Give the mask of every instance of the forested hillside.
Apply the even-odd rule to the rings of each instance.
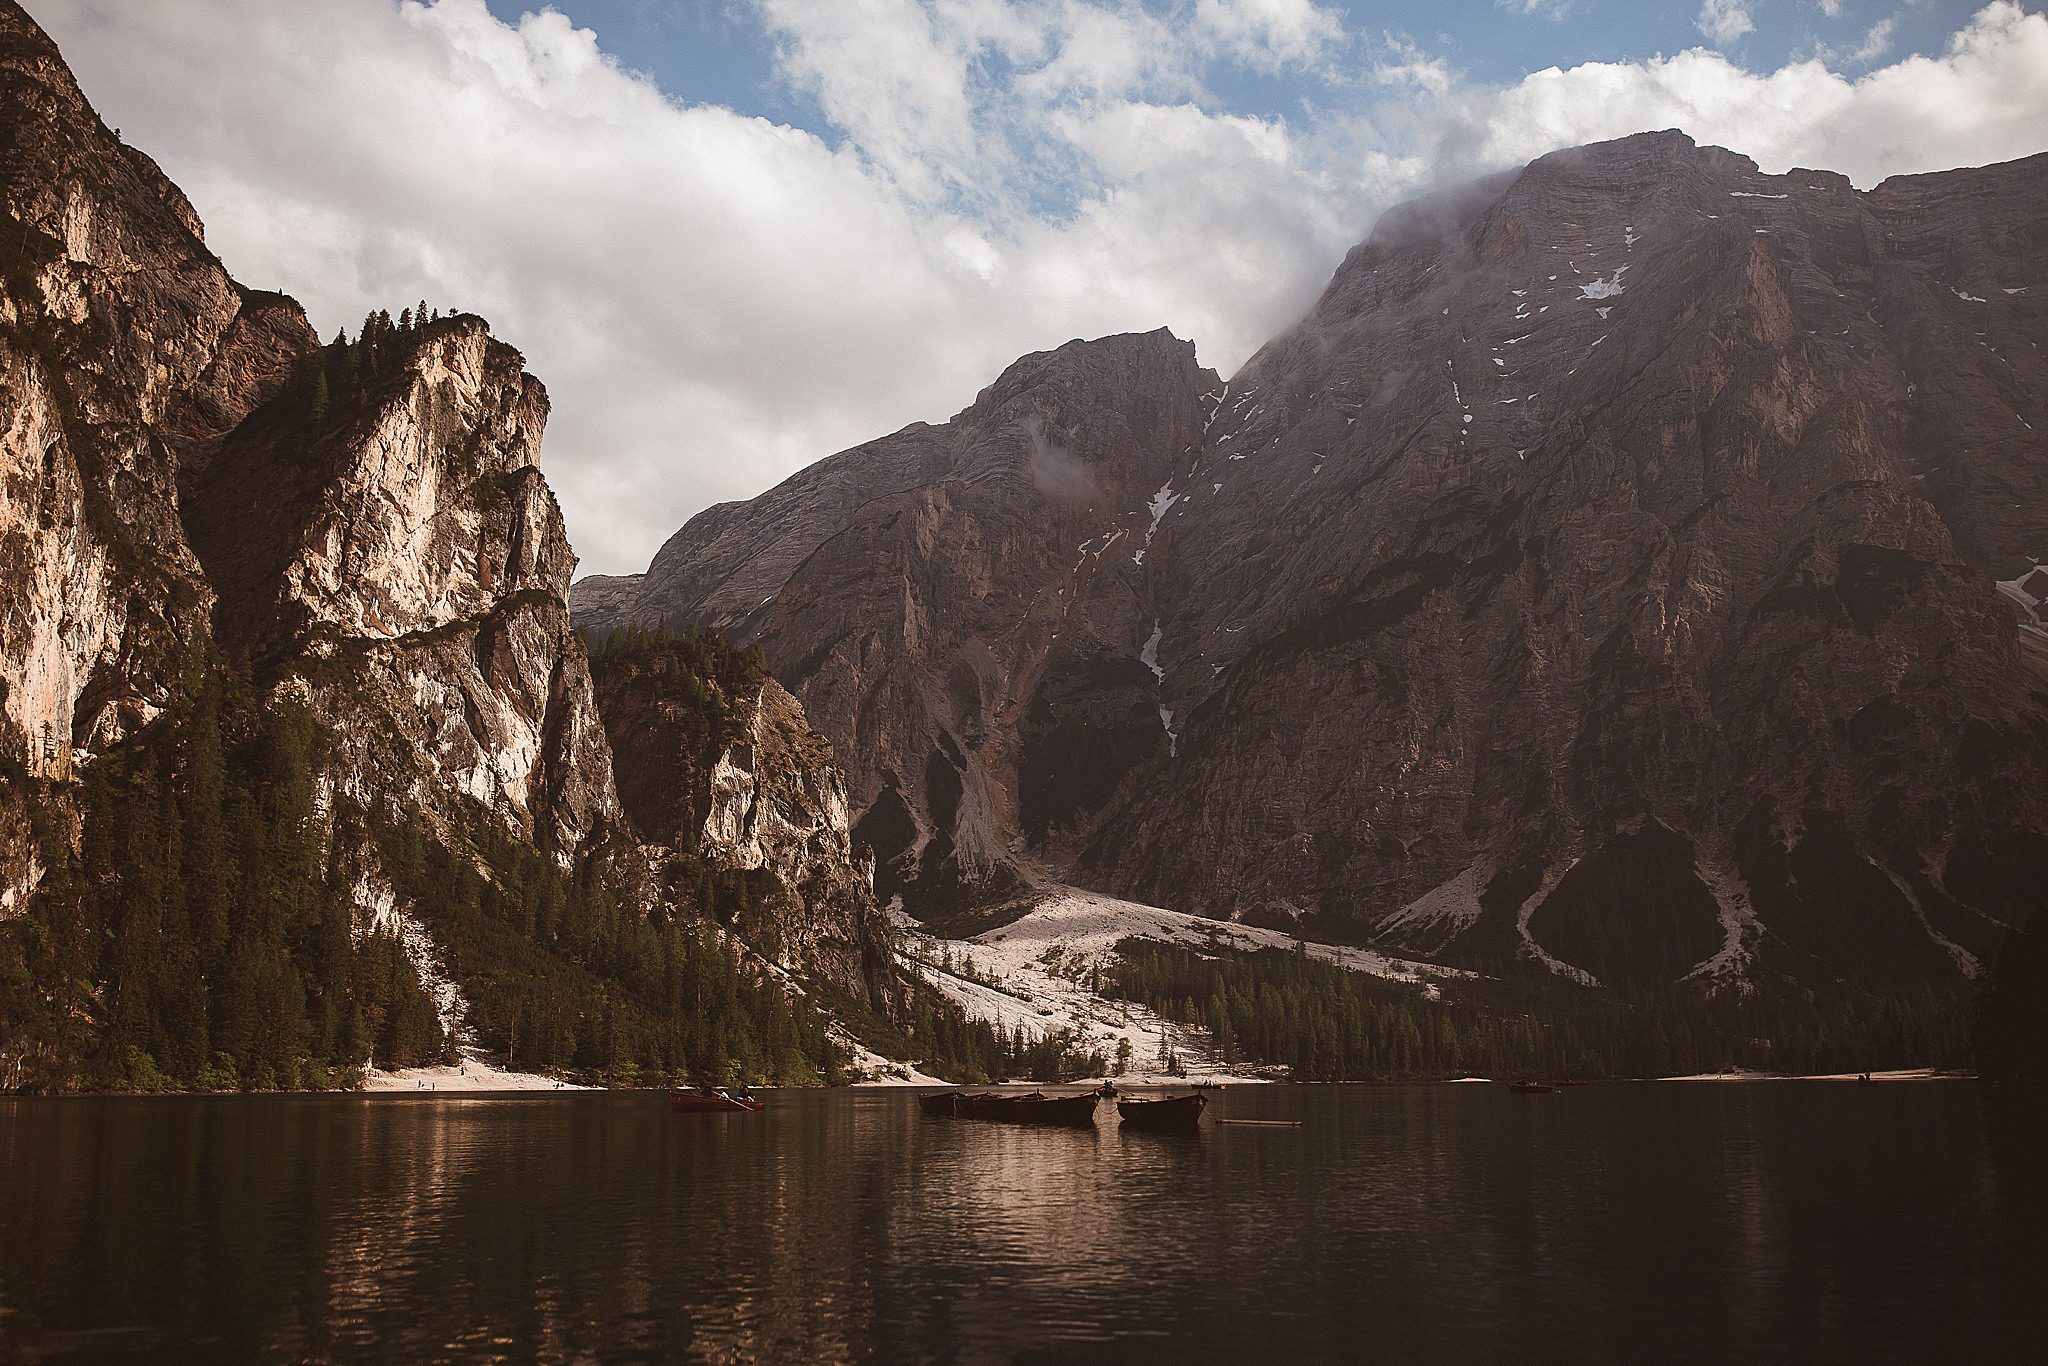
[[[1289,951],[1204,953],[1137,940],[1122,943],[1108,991],[1152,1008],[1167,1018],[1207,1030],[1222,1061],[1281,1065],[1296,1079],[1313,1081],[1431,1079],[1470,1075],[1493,1077],[1655,1077],[1739,1069],[1820,1074],[1906,1066],[1968,1067],[1973,995],[1963,986],[1930,986],[1886,994],[1844,987],[1803,996],[1704,996],[1681,987],[1628,993],[1538,982],[1443,980],[1434,996]]]

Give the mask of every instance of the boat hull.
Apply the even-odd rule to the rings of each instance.
[[[1021,1101],[1009,1117],[1016,1122],[1080,1128],[1094,1128],[1099,1095],[1090,1093],[1083,1095],[1060,1097],[1042,1097]]]
[[[1124,1125],[1134,1128],[1157,1131],[1193,1132],[1199,1129],[1201,1117],[1208,1103],[1208,1097],[1200,1092],[1188,1095],[1150,1100],[1134,1099],[1118,1101],[1118,1110]]]

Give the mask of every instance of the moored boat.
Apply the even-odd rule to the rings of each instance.
[[[724,1113],[735,1112],[748,1113],[757,1112],[765,1108],[765,1102],[748,1096],[736,1095],[720,1087],[711,1091],[672,1091],[669,1095],[669,1109],[677,1113]]]
[[[1514,1082],[1510,1087],[1511,1092],[1518,1094],[1546,1094],[1555,1093],[1558,1088],[1552,1085],[1531,1081]]]
[[[1117,1107],[1123,1123],[1138,1129],[1190,1132],[1197,1130],[1202,1114],[1208,1103],[1208,1097],[1200,1092],[1192,1092],[1188,1095],[1164,1097],[1156,1099],[1118,1099]]]
[[[947,1091],[920,1095],[918,1099],[922,1112],[929,1116],[942,1117],[953,1117],[960,1113],[958,1106],[961,1094],[958,1090]]]
[[[1008,1117],[1018,1122],[1075,1127],[1093,1127],[1100,1093],[1091,1091],[1080,1095],[1050,1097],[1037,1095],[1020,1099]]]

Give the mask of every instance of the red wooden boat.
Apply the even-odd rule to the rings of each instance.
[[[757,1112],[765,1108],[765,1101],[736,1096],[720,1088],[709,1092],[697,1091],[672,1091],[669,1095],[669,1108],[673,1113],[698,1113]]]

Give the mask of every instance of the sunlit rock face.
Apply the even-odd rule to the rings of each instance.
[[[1990,952],[2048,870],[2048,635],[2048,355],[2048,158],[1890,181],[1866,193],[1826,171],[1764,176],[1744,157],[1661,132],[1570,151],[1392,212],[1345,261],[1312,311],[1222,386],[1164,334],[1075,344],[1021,363],[947,426],[915,427],[824,461],[752,502],[708,510],[677,534],[644,575],[577,586],[576,609],[596,619],[712,621],[757,642],[847,760],[858,830],[873,837],[885,886],[932,912],[1049,869],[1145,901],[1365,938],[1462,961],[1618,981],[1953,981]],[[1034,431],[1088,477],[1078,506],[1033,477]]]
[[[366,801],[407,801],[433,808],[473,803],[568,860],[617,813],[604,735],[593,709],[583,648],[568,626],[564,599],[575,559],[537,460],[548,400],[515,351],[492,338],[481,319],[455,316],[399,335],[363,397],[314,416],[301,387],[245,420],[189,484],[192,540],[221,598],[217,618],[223,642],[277,673],[301,676],[338,740],[339,786]]]

